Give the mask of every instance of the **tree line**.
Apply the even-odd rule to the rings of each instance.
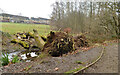
[[[51,25],[57,28],[54,29],[58,30],[60,29],[64,30],[62,29],[69,27],[73,30],[71,31],[75,33],[80,33],[89,32],[89,34],[94,35],[100,35],[104,36],[102,35],[109,36],[107,35],[113,36],[117,36],[119,35],[120,21],[120,2],[76,2],[78,1],[70,2],[65,2],[65,0],[60,2],[56,2],[51,6],[53,6],[53,10],[51,16]]]

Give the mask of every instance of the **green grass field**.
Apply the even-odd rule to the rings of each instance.
[[[4,22],[0,23],[1,27],[0,25],[0,30],[6,32],[11,33],[9,34],[14,34],[18,32],[24,32],[22,31],[28,32],[28,31],[32,32],[33,28],[34,29],[38,30],[39,34],[42,35],[47,35],[48,34],[50,30],[50,26],[49,25],[35,24],[30,24],[16,23],[2,23]]]

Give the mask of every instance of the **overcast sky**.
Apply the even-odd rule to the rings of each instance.
[[[57,0],[0,0],[0,8],[5,11],[5,13],[13,14],[18,15],[20,15],[20,12],[22,16],[33,17],[38,17],[49,18],[50,15],[52,11],[52,6],[51,5]]]

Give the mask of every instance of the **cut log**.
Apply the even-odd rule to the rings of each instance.
[[[39,35],[36,29],[35,31],[33,28],[34,34],[33,35],[38,47],[42,50],[44,46],[45,42],[43,40]]]
[[[12,40],[11,42],[14,43],[18,43],[19,44],[26,49],[28,49],[33,48],[30,46],[34,46],[34,42],[30,40],[30,38],[34,38],[35,40],[35,42],[38,48],[41,50],[43,49],[45,42],[44,41],[39,35],[37,31],[38,30],[33,29],[34,33],[29,32],[27,33],[25,34],[27,35],[23,34],[21,36],[25,35],[24,36],[26,37],[22,38],[17,38]],[[20,34],[20,33],[19,32],[19,34]]]
[[[14,43],[18,43],[19,44],[26,49],[29,49],[30,46],[29,45],[27,42],[15,39],[14,39],[10,42]]]

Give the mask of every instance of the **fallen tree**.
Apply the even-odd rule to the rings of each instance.
[[[74,41],[72,37],[73,36],[71,36],[64,32],[53,32],[51,31],[49,36],[47,37],[47,41],[45,45],[44,46],[43,51],[48,52],[50,55],[55,56],[59,56],[63,54],[67,53],[73,50],[74,50]]]
[[[67,34],[69,33],[63,32],[55,32],[51,31],[48,35],[47,38],[42,37],[44,36],[39,36],[38,32],[36,32],[38,31],[33,29],[33,32],[35,33],[30,32],[26,33],[22,33],[22,36],[20,32],[19,35],[17,33],[17,38],[14,39],[10,42],[14,43],[18,43],[19,44],[26,49],[28,49],[28,51],[33,51],[33,49],[38,51],[39,48],[40,53],[41,52],[44,52],[50,54],[52,56],[62,56],[62,54],[65,54],[69,52],[74,51],[76,46],[79,47],[83,47],[88,46],[88,44],[85,37],[86,36],[80,35],[75,38],[71,35]],[[34,48],[38,48],[38,49],[34,49]]]
[[[17,37],[10,42],[14,43],[18,43],[19,44],[26,49],[29,49],[35,46],[35,43],[37,47],[42,50],[45,43],[44,41],[39,35],[36,29],[35,31],[33,28],[33,32],[35,33],[27,32],[29,33],[22,33],[22,36],[21,33],[17,33]]]

